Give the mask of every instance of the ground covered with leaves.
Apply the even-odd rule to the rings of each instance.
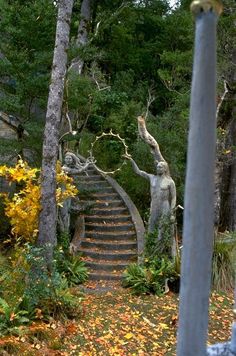
[[[104,292],[95,292],[86,294],[82,303],[80,313],[75,319],[68,321],[57,321],[53,320],[49,323],[37,322],[22,330],[22,336],[7,336],[0,338],[0,355],[76,355],[86,356],[107,355],[175,355],[176,336],[178,323],[178,296],[174,294],[168,294],[160,297],[151,295],[135,296],[128,290],[118,288],[112,291]],[[233,319],[233,297],[232,293],[226,294],[213,293],[211,298],[210,305],[209,344],[227,340],[230,336],[231,326]]]

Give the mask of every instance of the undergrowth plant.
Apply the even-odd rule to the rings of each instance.
[[[2,298],[0,298],[0,336],[2,336],[8,334],[12,334],[19,335],[21,331],[20,326],[24,325],[29,323],[30,319],[28,317],[28,311],[20,308],[20,302],[18,305],[12,306],[6,302],[7,301]]]
[[[73,295],[69,287],[70,283],[67,279],[65,274],[58,271],[55,259],[50,272],[45,268],[45,262],[42,256],[42,249],[28,244],[22,245],[14,246],[14,252],[8,258],[8,262],[7,267],[1,268],[5,272],[1,275],[0,314],[0,331],[5,334],[9,334],[16,333],[17,329],[21,326],[36,320],[48,321],[52,318],[63,317],[74,317],[79,311],[82,294]],[[5,265],[5,260],[1,260]]]
[[[67,281],[69,286],[72,286],[80,284],[85,282],[88,278],[88,270],[85,265],[84,261],[82,260],[80,255],[76,255],[66,254],[61,249],[57,254],[57,258],[56,263],[58,272],[64,277],[65,277]]]
[[[124,276],[123,285],[132,289],[135,294],[150,293],[159,295],[168,290],[168,284],[180,279],[179,278],[179,263],[180,265],[179,252],[173,260],[170,256],[171,246],[171,239],[170,228],[167,221],[165,221],[163,227],[162,233],[164,238],[157,242],[158,231],[156,229],[153,233],[148,233],[145,237],[145,244],[143,260],[142,264],[132,264],[125,270]]]
[[[172,240],[174,231],[173,232],[174,227],[170,220],[170,216],[168,214],[167,216],[163,216],[160,220],[159,224],[153,232],[148,232],[145,237],[145,246],[144,255],[149,258],[154,258],[161,255],[167,256],[171,257]],[[161,230],[161,239],[158,239],[158,237]]]
[[[236,252],[236,235],[232,233],[228,233],[226,234],[222,234],[216,237],[214,242],[214,246],[212,264],[212,282],[213,288],[219,291],[224,291],[233,290],[235,283],[236,268],[235,264]]]
[[[175,278],[176,274],[174,270],[174,263],[167,258],[163,257],[159,258],[157,257],[150,262],[149,261],[142,265],[134,264],[129,265],[127,269],[124,274],[124,279],[123,283],[124,287],[131,287],[132,291],[136,294],[140,294],[144,293],[148,294],[152,293],[158,295],[162,295],[165,291],[165,285],[167,280]]]
[[[64,232],[59,234],[58,239],[58,245],[54,253],[55,261],[57,270],[67,281],[69,286],[72,286],[84,283],[88,278],[88,270],[85,264],[80,255],[74,255],[70,253],[70,242],[71,236],[67,233]]]

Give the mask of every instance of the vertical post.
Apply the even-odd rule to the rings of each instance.
[[[206,345],[208,322],[208,310],[211,275],[211,264],[213,245],[214,170],[215,164],[216,122],[216,29],[217,19],[222,9],[220,2],[216,0],[194,0],[190,6],[196,20],[195,37],[195,45],[190,113],[190,126],[188,144],[187,172],[185,190],[184,230],[183,237],[183,249],[181,275],[180,312],[177,351],[177,356],[202,356],[206,354]]]

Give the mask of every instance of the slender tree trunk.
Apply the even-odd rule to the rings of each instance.
[[[56,164],[58,152],[59,124],[60,124],[64,87],[64,81],[66,72],[67,56],[67,51],[69,42],[70,22],[73,4],[73,0],[60,0],[58,4],[58,14],[54,54],[51,78],[46,117],[46,121],[44,134],[43,151],[41,182],[41,211],[39,221],[39,234],[37,243],[39,247],[44,247],[46,260],[48,267],[50,267],[53,254],[53,248],[56,244],[56,221],[57,217],[56,196]]]

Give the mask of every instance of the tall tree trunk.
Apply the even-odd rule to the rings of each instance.
[[[224,165],[222,161],[223,152],[225,148],[225,135],[223,134],[217,139],[216,148],[216,156],[215,179],[215,215],[214,222],[216,231],[218,230],[220,222],[220,210],[222,198],[221,194],[221,190],[223,182],[222,176]],[[227,102],[229,90],[228,87],[228,83],[224,80],[224,92],[219,101],[216,112],[216,118],[219,130],[220,129],[223,131],[228,122],[228,116],[226,110],[222,110]]]
[[[46,121],[44,135],[41,180],[41,207],[42,207],[39,219],[39,234],[37,244],[39,246],[45,248],[45,256],[48,268],[51,265],[53,253],[53,248],[56,244],[56,220],[57,216],[56,197],[56,164],[58,152],[59,126],[60,122],[64,88],[64,81],[66,72],[67,56],[67,51],[69,42],[70,24],[73,4],[73,0],[60,0],[58,4],[58,14],[55,45],[52,70],[46,117]]]
[[[229,231],[236,231],[236,152],[234,148],[233,150],[234,154],[233,155],[232,163],[230,167],[230,174],[229,195],[229,218],[228,227]],[[234,49],[232,58],[233,66],[232,80],[231,84],[233,89],[232,102],[232,121],[230,125],[230,131],[229,129],[231,140],[231,147],[235,148],[236,146],[236,68],[236,49]]]
[[[80,19],[76,41],[76,46],[78,49],[86,45],[88,41],[88,36],[90,27],[91,15],[91,5],[93,0],[83,0],[81,6],[80,15]],[[64,109],[62,113],[60,128],[60,135],[62,136],[67,133],[71,132],[70,126],[75,126],[75,123],[78,119],[78,112],[69,112],[68,103],[68,99],[65,94],[65,99]],[[75,76],[81,76],[84,66],[84,61],[79,54],[78,56],[73,59],[68,69],[68,74]],[[65,146],[63,139],[61,142],[61,146],[60,150],[62,155],[64,150],[69,148]],[[84,124],[82,124],[81,128],[75,131],[82,131]],[[70,125],[68,125],[68,116],[71,121]],[[67,94],[67,89],[64,93]],[[62,157],[59,158],[62,159]]]
[[[236,231],[236,154],[235,150],[236,144],[236,72],[235,68],[236,64],[236,51],[234,48],[232,55],[232,71],[229,76],[228,80],[230,91],[228,95],[227,106],[227,116],[228,120],[225,132],[226,132],[225,145],[225,151],[229,153],[225,158],[223,162],[223,166],[221,180],[222,181],[221,188],[220,211],[220,226],[221,230]]]
[[[79,24],[77,37],[76,42],[76,46],[79,48],[87,44],[88,40],[89,27],[91,18],[91,6],[92,0],[83,0],[81,6],[81,19]],[[84,60],[79,56],[77,56],[77,57],[73,59],[70,67],[70,71],[72,69],[77,74],[81,75],[84,65]]]

